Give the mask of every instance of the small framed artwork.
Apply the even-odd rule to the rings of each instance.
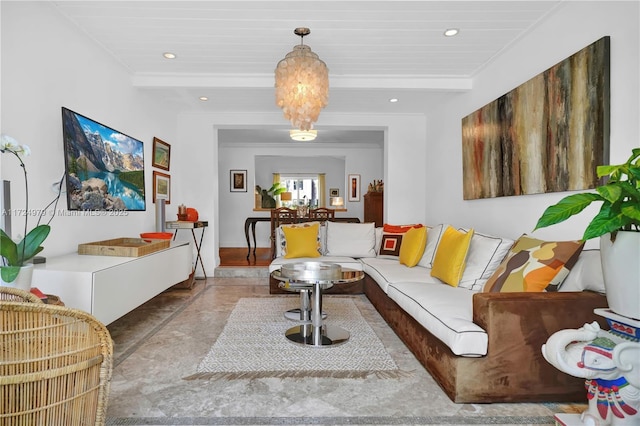
[[[348,190],[349,192],[348,201],[353,202],[360,202],[360,174],[348,174]]]
[[[165,200],[165,204],[170,204],[170,175],[161,172],[153,171],[153,202],[156,203],[156,200],[163,199]]]
[[[155,167],[169,171],[170,167],[170,145],[163,141],[158,138],[154,137],[153,140],[152,165]]]
[[[339,189],[337,188],[330,188],[330,197],[338,197],[339,195]]]
[[[247,170],[230,170],[230,192],[247,192]]]

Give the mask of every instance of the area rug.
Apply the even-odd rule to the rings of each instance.
[[[323,300],[323,309],[328,315],[326,323],[341,327],[350,332],[350,340],[337,346],[312,347],[294,343],[285,338],[285,331],[298,323],[284,318],[284,311],[298,307],[299,299],[294,297],[241,298],[231,313],[222,332],[198,367],[196,373],[185,378],[186,380],[203,379],[247,379],[271,377],[283,378],[299,377],[363,378],[373,374],[379,378],[395,378],[409,374],[400,370],[380,340],[361,314],[353,300],[347,297],[325,296]]]

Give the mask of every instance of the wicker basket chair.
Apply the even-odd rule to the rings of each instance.
[[[113,344],[107,328],[91,315],[85,312],[60,306],[35,303],[13,302],[0,302],[0,425],[104,425],[113,364]]]
[[[35,295],[31,293],[24,290],[13,287],[0,286],[0,302],[7,302],[9,301],[22,302],[43,303],[41,299]]]

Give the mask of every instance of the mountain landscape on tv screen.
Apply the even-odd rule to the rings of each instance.
[[[63,107],[62,111],[68,200],[68,209],[73,210],[145,210],[144,173],[144,160],[143,143]]]

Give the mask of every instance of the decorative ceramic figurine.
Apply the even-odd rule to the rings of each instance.
[[[542,353],[545,359],[558,369],[575,377],[585,378],[588,402],[588,409],[579,416],[584,425],[640,425],[640,342],[638,342],[638,328],[616,322],[611,331],[602,331],[596,321],[577,329],[561,330],[553,334],[542,347]]]

